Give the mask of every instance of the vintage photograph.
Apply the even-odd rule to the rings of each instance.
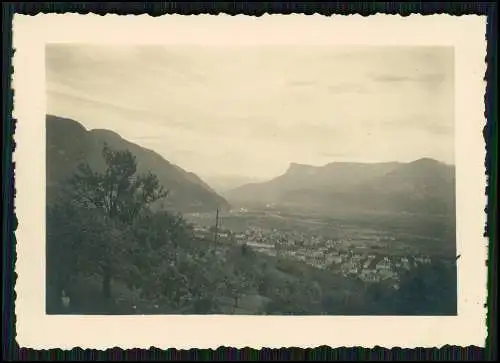
[[[486,18],[477,16],[377,16],[265,15],[261,17],[220,15],[110,16],[67,14],[16,16],[13,20],[13,94],[15,189],[15,290],[16,340],[20,347],[47,349],[169,348],[184,349],[315,347],[402,347],[484,346],[487,336],[487,267],[485,141]]]
[[[457,273],[455,159],[455,55],[454,46],[396,45],[200,45],[55,43],[45,45],[46,131],[46,314],[87,315],[385,315],[406,316],[419,315],[457,315]]]

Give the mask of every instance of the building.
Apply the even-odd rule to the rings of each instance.
[[[378,282],[380,281],[380,277],[381,276],[377,275],[376,270],[372,269],[367,269],[369,270],[363,270],[360,275],[360,277],[363,281],[368,282]]]
[[[379,271],[386,270],[390,270],[390,266],[391,267],[389,262],[385,260],[382,260],[376,264],[376,269]]]

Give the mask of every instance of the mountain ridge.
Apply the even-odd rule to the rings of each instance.
[[[433,158],[427,157],[423,157],[406,162],[400,161],[389,161],[375,162],[353,161],[334,161],[321,165],[314,165],[296,162],[290,162],[285,172],[285,173],[290,170],[304,168],[327,168],[333,166],[365,165],[364,166],[389,164],[398,165],[417,163],[437,164],[452,167],[454,167],[454,165]]]
[[[106,129],[87,129],[77,121],[70,118],[47,114],[46,119],[47,141],[47,198],[49,203],[53,201],[59,186],[64,180],[75,172],[77,166],[80,162],[87,161],[91,167],[97,170],[102,170],[105,165],[101,153],[105,142],[112,148],[120,150],[129,150],[136,158],[138,165],[136,170],[140,173],[150,171],[157,175],[162,185],[169,190],[169,195],[165,201],[165,206],[182,212],[213,210],[218,207],[222,209],[229,209],[229,203],[198,176],[194,173],[185,170],[181,167],[172,163],[156,152],[127,140],[114,131]]]
[[[258,196],[262,205],[267,203],[325,210],[389,210],[393,212],[416,212],[424,214],[454,214],[454,166],[429,158],[425,157],[409,162],[390,162],[374,163],[352,162],[333,162],[320,166],[295,163],[290,163],[285,173],[265,182],[245,184],[222,194],[233,204],[249,203]]]

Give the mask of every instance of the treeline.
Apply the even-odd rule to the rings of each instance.
[[[332,272],[320,270],[297,262],[262,255],[243,245],[216,245],[211,241],[196,238],[191,227],[182,216],[153,207],[169,196],[154,174],[137,174],[137,163],[130,151],[115,151],[105,146],[102,152],[106,167],[100,171],[93,170],[86,164],[81,164],[65,186],[58,202],[47,207],[47,313],[104,314],[304,314],[336,314],[340,315],[383,314],[455,314],[456,308],[455,269],[441,264],[421,267],[416,273],[409,273],[402,278],[400,291],[384,284],[368,285],[356,279],[347,279]],[[61,295],[70,296],[70,307],[62,307]]]

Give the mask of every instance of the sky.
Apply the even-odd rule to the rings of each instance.
[[[303,46],[134,46],[58,45],[46,47],[47,113],[74,119],[89,129],[110,129],[120,134],[123,138],[155,151],[171,162],[202,177],[230,175],[266,179],[280,175],[293,163],[321,165],[337,161],[371,162],[394,161],[408,162],[424,157],[430,157],[450,164],[454,164],[454,68],[453,47],[396,47],[362,46],[353,47]]]

